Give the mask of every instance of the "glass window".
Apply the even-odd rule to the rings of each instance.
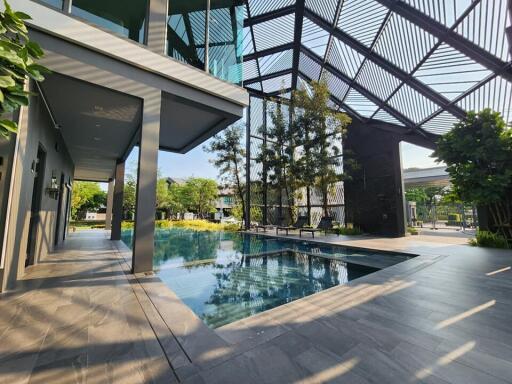
[[[71,13],[90,22],[140,43],[144,43],[145,37],[145,28],[147,13],[147,0],[132,0],[128,1],[118,0],[73,0]]]
[[[211,0],[211,6],[209,29],[209,72],[219,78],[237,84],[242,84],[242,51],[243,29],[243,0]],[[169,0],[167,43],[167,51],[169,56],[204,70],[205,66],[205,37],[206,15],[206,0],[191,0],[187,1]]]
[[[205,44],[206,0],[192,0],[188,1],[176,0],[169,0],[167,27],[167,51],[168,55],[176,59],[187,63],[203,70],[205,66],[204,62]]]
[[[47,4],[51,6],[62,10],[63,8],[63,0],[39,0],[43,3]]]

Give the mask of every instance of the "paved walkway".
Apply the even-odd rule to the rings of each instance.
[[[102,232],[82,232],[70,236],[64,248],[49,257],[42,263],[29,269],[19,291],[0,295],[0,383],[10,384],[25,383],[168,383],[176,382],[166,357],[123,270],[117,250]]]
[[[205,383],[512,383],[512,252],[480,249],[451,243],[456,241],[413,237],[405,239],[351,239],[332,237],[324,240],[366,247],[422,253],[419,257],[362,278],[220,328],[214,331],[207,328],[155,276],[128,276],[123,247],[120,251],[99,232],[84,232],[70,237],[65,248],[29,271],[20,291],[0,296],[0,383],[132,383],[171,382]]]

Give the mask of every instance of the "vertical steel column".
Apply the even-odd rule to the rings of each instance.
[[[263,98],[263,150],[264,152],[262,168],[263,200],[263,204],[264,208],[263,213],[263,225],[268,225],[268,200],[267,169],[267,163],[266,159],[267,153],[266,154],[267,148],[267,100]]]
[[[166,54],[167,26],[168,0],[150,0],[148,7],[146,24],[145,35],[145,41],[149,49],[154,52],[160,54]]]
[[[206,0],[206,4],[205,25],[205,56],[204,60],[205,66],[205,72],[209,73],[209,32],[210,16],[211,0]]]
[[[125,162],[119,162],[116,164],[115,175],[115,180],[113,197],[112,212],[111,240],[121,240],[121,226],[123,210],[124,181],[125,169]]]
[[[251,215],[251,172],[250,174],[251,166],[251,107],[250,102],[247,108],[246,119],[246,199],[245,210],[246,208],[245,217],[245,229],[250,231]]]
[[[109,180],[107,196],[106,213],[105,229],[107,230],[111,230],[112,226],[112,209],[114,193],[114,181],[115,180],[111,179]]]
[[[63,2],[62,9],[64,13],[71,13],[72,7],[72,0],[63,0]]]
[[[153,90],[144,99],[142,124],[140,136],[139,159],[137,186],[135,227],[133,241],[132,269],[133,273],[149,272],[153,270],[154,239],[155,221],[157,176],[160,124],[161,102],[161,91]]]

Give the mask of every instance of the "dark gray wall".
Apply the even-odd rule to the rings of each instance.
[[[31,167],[37,156],[38,146],[42,145],[46,151],[46,162],[44,176],[44,190],[41,205],[40,215],[41,219],[38,226],[35,254],[35,263],[37,263],[54,249],[54,244],[57,216],[58,200],[52,197],[46,192],[46,188],[51,184],[52,172],[56,177],[59,184],[61,173],[64,173],[65,181],[71,181],[74,173],[74,166],[59,131],[55,129],[42,99],[38,96],[32,96],[30,100],[30,107],[22,109],[19,127],[19,141],[12,194],[11,214],[8,219],[9,231],[6,244],[5,267],[3,271],[0,289],[13,289],[17,280],[23,275],[25,269],[24,265],[27,251],[27,244],[34,177]],[[62,209],[61,223],[59,231],[59,240],[63,238],[65,209]],[[32,86],[32,91],[36,91]]]
[[[405,236],[404,202],[400,150],[400,135],[365,126],[356,122],[349,127],[347,137],[344,143],[344,150],[350,151],[359,165],[359,169],[353,172],[352,179],[345,182],[346,223],[352,223],[368,233],[384,236],[395,237]]]

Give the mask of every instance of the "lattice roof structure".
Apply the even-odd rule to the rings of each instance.
[[[501,112],[506,121],[512,121],[512,65],[509,44],[505,30],[510,27],[512,7],[509,0],[247,0],[244,26],[244,85],[254,96],[275,97],[285,91],[284,97],[289,97],[289,92],[314,80],[324,79],[329,86],[333,105],[364,122],[379,121],[430,136],[445,133],[470,110],[479,110],[488,107]]]

